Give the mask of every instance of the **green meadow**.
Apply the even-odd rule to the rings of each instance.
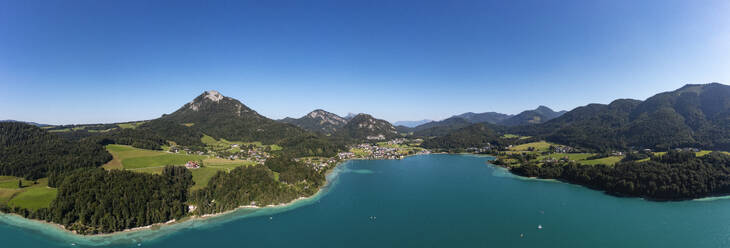
[[[166,165],[183,165],[188,161],[203,161],[203,167],[198,169],[191,170],[195,184],[190,190],[195,190],[205,187],[212,177],[219,171],[223,171],[227,172],[236,167],[254,165],[255,162],[247,160],[233,160],[216,158],[205,155],[174,154],[169,152],[140,149],[124,145],[109,145],[105,147],[113,156],[113,160],[103,166],[105,169],[122,169],[131,170],[137,172],[157,174],[161,173],[163,169]]]
[[[555,145],[555,144],[544,141],[541,141],[537,142],[533,142],[519,145],[511,147],[509,150],[514,151],[526,151],[530,150],[528,149],[533,147],[534,151],[545,151],[549,150],[550,146]]]
[[[18,207],[27,208],[33,210],[49,207],[51,202],[57,197],[57,189],[48,187],[47,184],[47,178],[38,179],[36,185],[35,182],[22,179],[23,185],[22,189],[18,187],[18,181],[20,178],[9,176],[2,176],[0,179],[0,205],[5,204],[11,207]]]

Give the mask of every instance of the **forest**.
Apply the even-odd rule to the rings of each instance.
[[[84,140],[76,142],[63,139],[34,126],[17,122],[0,122],[0,129],[0,161],[0,175],[10,175],[33,180],[44,177],[54,173],[62,173],[80,168],[97,167],[112,159],[112,157],[101,144]]]
[[[555,179],[603,191],[608,194],[620,196],[641,197],[652,200],[681,200],[730,194],[730,156],[719,152],[714,152],[698,158],[694,152],[684,151],[671,151],[661,156],[652,156],[649,161],[626,161],[618,163],[613,166],[601,165],[581,165],[573,162],[565,163],[547,163],[540,166],[533,164],[524,164],[518,167],[511,168],[512,172],[520,176]]]
[[[32,212],[25,209],[2,207],[4,212],[13,212],[26,217],[49,221],[63,225],[69,230],[82,234],[91,234],[106,233],[154,224],[184,217],[188,211],[187,205],[188,189],[193,184],[191,172],[183,167],[166,166],[160,175],[118,170],[107,171],[99,168],[91,168],[81,169],[64,174],[58,189],[58,196],[51,204],[50,208],[42,208],[36,211]]]

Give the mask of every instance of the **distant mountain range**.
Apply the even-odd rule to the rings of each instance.
[[[514,115],[505,114],[494,112],[476,113],[470,112],[454,116],[452,117],[457,117],[462,118],[472,123],[489,123],[496,124],[508,119]]]
[[[690,84],[676,90],[657,94],[643,101],[631,99],[619,99],[607,104],[591,104],[577,108],[565,113],[555,112],[546,107],[524,112],[501,122],[514,126],[486,126],[490,135],[499,128],[502,133],[512,133],[544,139],[556,143],[593,150],[603,151],[651,148],[664,151],[671,148],[686,147],[730,151],[730,86],[717,83],[708,84]],[[473,140],[467,142],[469,135],[480,136],[479,132],[467,134],[462,130],[472,126],[452,119],[443,120],[444,125],[430,124],[429,130],[419,130],[423,135],[444,136],[429,144],[447,147],[457,146],[455,144],[474,144]],[[541,123],[532,125],[515,125],[508,120],[518,118],[523,123]],[[446,132],[434,133],[435,128],[453,129]],[[471,130],[482,130],[485,128],[472,128]]]
[[[730,86],[714,83],[709,84],[690,84],[674,91],[660,93],[643,101],[628,99],[618,99],[609,104],[590,104],[573,110],[542,125],[520,131],[544,136],[548,139],[559,143],[599,149],[618,147],[650,148],[663,149],[682,147],[699,147],[713,149],[730,150]]]
[[[481,123],[508,126],[516,126],[538,124],[549,121],[567,112],[563,111],[556,112],[549,108],[544,106],[539,106],[537,109],[524,111],[516,115],[511,115],[493,112],[477,113],[470,112],[457,115],[451,117],[440,121],[434,121],[422,124],[412,128],[401,126],[397,129],[402,132],[413,132],[413,135],[427,137],[444,135],[449,132],[477,123]]]
[[[393,123],[393,125],[398,126],[402,126],[406,127],[411,128],[427,123],[433,121],[428,119],[422,119],[424,120],[412,121],[397,121]]]

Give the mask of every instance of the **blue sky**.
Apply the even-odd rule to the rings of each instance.
[[[390,121],[444,118],[467,111],[515,113],[542,105],[558,110],[567,110],[590,103],[607,103],[616,98],[644,99],[656,93],[675,89],[687,83],[730,82],[730,1],[546,1],[250,1],[141,1],[9,0],[0,2],[0,119],[14,119],[54,124],[99,123],[150,119],[175,110],[207,89],[215,89],[272,118],[299,117],[314,109],[320,108],[339,114],[365,112]]]

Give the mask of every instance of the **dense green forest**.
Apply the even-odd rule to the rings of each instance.
[[[303,134],[298,136],[288,137],[283,139],[278,142],[279,145],[285,149],[282,152],[287,154],[287,156],[296,157],[307,157],[311,156],[332,157],[341,151],[346,150],[346,142],[342,139],[335,137],[329,137],[312,134]]]
[[[191,202],[197,206],[196,214],[203,214],[218,213],[234,209],[240,206],[247,205],[266,206],[266,205],[290,202],[302,196],[309,196],[315,194],[318,190],[319,185],[324,184],[324,177],[312,174],[317,173],[309,168],[303,168],[297,165],[293,166],[279,165],[278,162],[270,163],[267,159],[267,166],[257,166],[239,167],[227,173],[220,172],[213,177],[206,188],[193,192]],[[275,179],[275,175],[269,166],[281,171],[280,176],[281,183]]]
[[[84,140],[76,142],[66,140],[45,131],[35,126],[17,122],[1,122],[0,127],[0,170],[0,175],[9,175],[27,178],[32,180],[48,176],[53,173],[61,173],[84,167],[97,167],[112,159],[111,155],[107,152],[101,144]]]
[[[424,140],[422,145],[424,148],[435,149],[437,148],[449,150],[463,149],[472,147],[476,147],[480,148],[494,144],[498,142],[499,137],[495,131],[484,124],[475,124],[457,130],[443,136],[433,138]]]
[[[730,150],[730,86],[714,83],[701,85],[687,85],[677,90],[658,94],[643,101],[627,99],[619,99],[607,105],[601,104],[592,104],[577,108],[544,124],[515,127],[510,132],[530,136],[537,136],[556,143],[602,151],[615,149],[622,150],[645,148],[663,150],[679,147],[694,147],[713,150]]]
[[[540,166],[533,164],[524,164],[510,170],[517,175],[550,179],[556,179],[567,182],[586,186],[590,188],[601,190],[613,195],[639,197],[655,200],[681,200],[730,194],[730,156],[719,152],[714,152],[698,158],[694,152],[685,152],[671,151],[664,155],[652,157],[650,161],[642,162],[631,161],[618,163],[613,166],[599,165],[592,166],[573,163],[547,163]]]
[[[193,184],[191,172],[183,167],[168,166],[158,175],[119,170],[87,169],[81,169],[64,174],[58,187],[58,196],[51,204],[50,209],[43,208],[33,212],[23,209],[2,209],[6,212],[14,212],[27,217],[50,221],[63,225],[68,229],[83,234],[107,233],[137,227],[166,222],[173,219],[178,219],[185,216],[188,211],[186,203],[188,195],[188,188]]]

